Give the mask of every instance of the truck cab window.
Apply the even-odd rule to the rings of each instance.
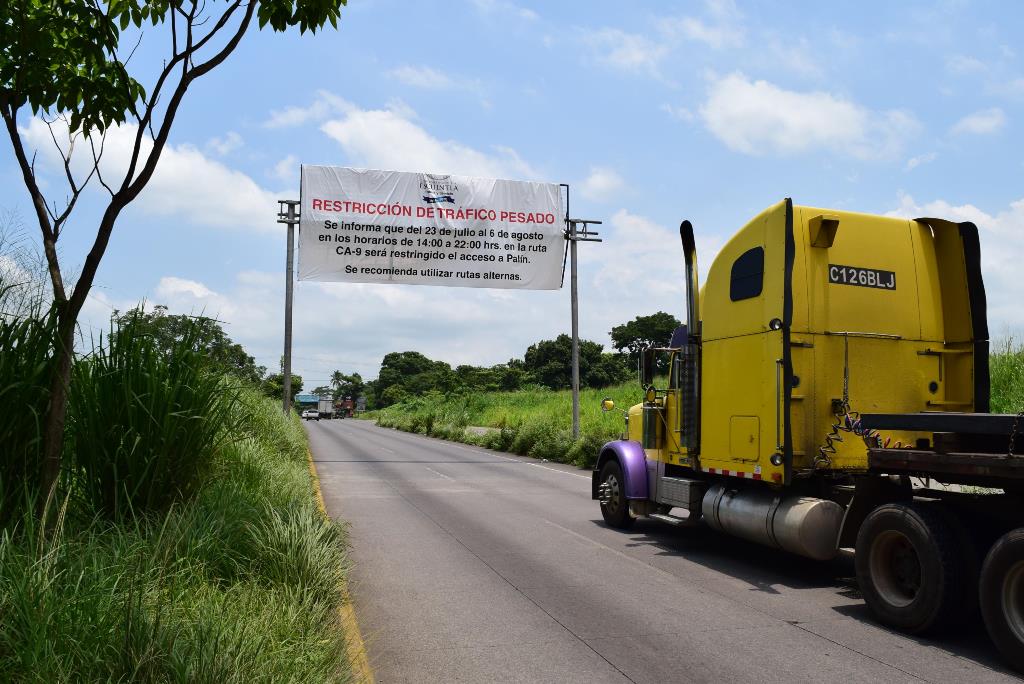
[[[732,265],[730,283],[730,299],[735,302],[759,296],[762,292],[764,269],[764,247],[756,247],[743,253]]]

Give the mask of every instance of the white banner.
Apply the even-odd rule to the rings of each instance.
[[[401,172],[302,165],[301,170],[301,214],[299,248],[299,279],[310,280],[529,289],[559,289],[565,244],[561,191],[558,184]]]

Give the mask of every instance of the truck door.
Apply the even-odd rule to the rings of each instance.
[[[792,274],[795,255],[792,228],[792,206],[788,200],[773,206],[751,221],[721,250],[709,273],[702,304],[703,324],[701,466],[704,471],[783,482],[792,451],[788,410],[793,387],[788,338],[793,316]]]

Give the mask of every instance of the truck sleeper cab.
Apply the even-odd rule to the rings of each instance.
[[[648,351],[641,366],[646,400],[628,410],[627,435],[602,447],[593,474],[593,492],[609,525],[627,528],[638,515],[684,526],[705,522],[716,530],[819,560],[833,557],[840,547],[855,547],[858,578],[870,609],[883,622],[917,634],[955,623],[979,596],[986,624],[997,646],[1016,668],[1024,668],[1024,460],[1007,456],[1024,448],[1014,417],[989,415],[988,336],[977,227],[931,218],[912,220],[798,206],[788,199],[765,210],[740,230],[718,253],[702,289],[698,286],[693,230],[688,221],[681,225],[687,292],[687,320],[665,348]],[[914,486],[915,478],[1004,489],[987,497]],[[654,354],[668,356],[669,378],[653,378]],[[966,541],[970,553],[952,553],[949,545]]]

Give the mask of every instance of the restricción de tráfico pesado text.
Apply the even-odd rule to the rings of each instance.
[[[432,225],[381,225],[325,220],[317,241],[343,260],[348,256],[359,262],[344,265],[344,272],[349,275],[476,279],[496,281],[519,281],[521,277],[514,266],[530,264],[531,256],[548,252],[544,234],[536,231],[493,228],[456,228]]]

